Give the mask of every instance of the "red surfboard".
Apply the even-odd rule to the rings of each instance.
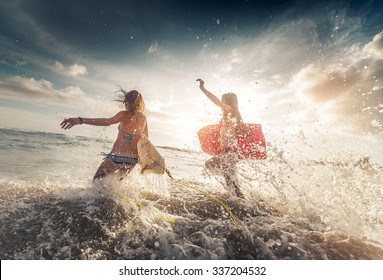
[[[245,159],[266,159],[266,143],[264,135],[262,131],[261,125],[257,124],[242,124],[242,125],[238,132],[239,156]],[[198,136],[202,150],[206,153],[214,156],[222,153],[220,142],[220,131],[221,125],[217,124],[212,124],[214,125],[209,125],[202,128],[198,131]]]

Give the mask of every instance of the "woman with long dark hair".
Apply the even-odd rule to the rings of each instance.
[[[143,134],[148,138],[148,127],[146,117],[144,113],[144,102],[141,93],[136,90],[132,90],[128,92],[121,88],[117,91],[119,94],[118,101],[124,105],[125,109],[119,112],[114,116],[109,118],[81,118],[83,117],[65,119],[61,124],[62,129],[69,129],[76,125],[84,124],[98,126],[108,126],[119,123],[118,134],[111,151],[107,154],[95,174],[93,180],[99,179],[113,173],[127,174],[132,171],[132,170],[138,162],[138,153],[137,144]]]

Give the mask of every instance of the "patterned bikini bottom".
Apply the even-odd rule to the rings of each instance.
[[[139,161],[139,159],[134,157],[124,156],[118,156],[120,155],[102,153],[103,156],[105,156],[105,160],[107,158],[112,160],[119,168],[121,170],[125,171],[130,169],[136,165]]]

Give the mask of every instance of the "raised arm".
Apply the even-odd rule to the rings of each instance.
[[[120,122],[122,118],[123,112],[119,112],[114,116],[110,118],[80,118],[82,117],[74,118],[64,119],[64,121],[60,124],[62,128],[66,130],[71,128],[75,125],[81,124],[85,124],[97,126],[109,126]]]
[[[226,109],[230,109],[230,106],[225,104],[221,102],[219,98],[217,98],[214,94],[207,90],[204,86],[204,81],[201,79],[197,79],[196,81],[200,82],[200,83],[199,87],[204,94],[216,105],[220,107],[220,108],[224,110]]]

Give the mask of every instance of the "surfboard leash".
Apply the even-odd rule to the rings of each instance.
[[[217,202],[226,210],[237,227],[239,227],[239,224],[228,206],[223,202],[219,199],[205,191],[198,188],[194,186],[191,186],[181,181],[176,179],[171,175],[170,171],[166,168],[165,171],[168,176],[176,183],[183,186],[201,193],[207,197]],[[118,193],[112,191],[112,193],[120,198],[125,200],[141,208],[145,207],[140,203],[128,197]],[[176,220],[164,214],[159,210],[157,209],[161,214],[165,220],[175,223],[177,221]]]
[[[239,227],[239,225],[236,219],[232,213],[229,207],[223,202],[214,196],[205,191],[193,186],[191,186],[180,181],[176,179],[171,175],[170,171],[166,168],[165,171],[170,178],[176,183],[199,192],[203,194],[207,197],[219,203],[229,214],[231,218],[237,227]]]
[[[124,199],[129,202],[135,205],[136,205],[141,208],[144,208],[144,206],[140,203],[128,197],[112,191],[112,193],[119,197],[119,198]],[[160,212],[164,219],[173,223],[177,222],[176,221],[176,220],[162,213],[163,212],[157,209]]]

